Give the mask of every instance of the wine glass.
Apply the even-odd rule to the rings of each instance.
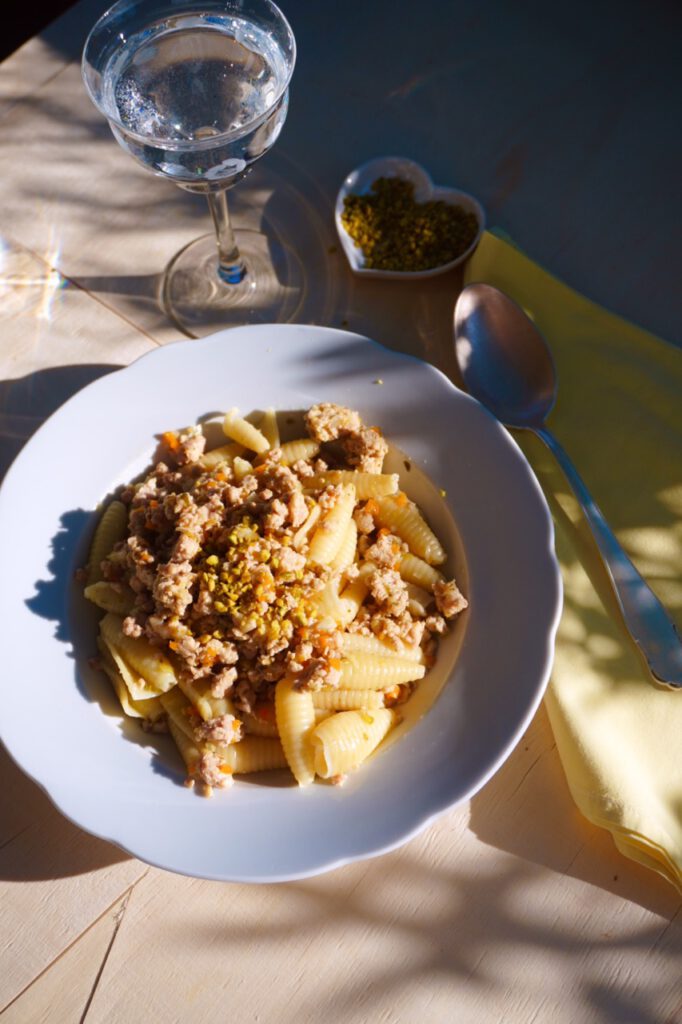
[[[215,230],[184,247],[169,264],[163,280],[163,306],[189,336],[199,336],[238,322],[285,320],[294,310],[301,287],[301,268],[295,256],[276,236],[256,231],[233,231],[225,194],[275,142],[287,116],[289,84],[297,55],[294,36],[285,16],[271,0],[119,0],[97,21],[84,44],[82,76],[91,99],[107,119],[117,142],[144,166],[189,191],[206,195]]]

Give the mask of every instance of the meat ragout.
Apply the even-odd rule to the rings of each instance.
[[[273,706],[275,686],[286,675],[301,692],[338,689],[344,655],[344,634],[377,638],[395,652],[421,647],[429,664],[434,658],[437,639],[467,604],[455,581],[442,578],[419,601],[399,570],[409,545],[384,524],[375,499],[356,500],[352,513],[359,542],[346,565],[309,558],[319,517],[335,507],[345,486],[334,477],[335,471],[380,474],[388,447],[378,428],[365,426],[356,411],[324,402],[308,410],[304,421],[310,439],[318,444],[316,454],[289,464],[280,445],[256,455],[227,456],[221,461],[206,456],[206,439],[199,427],[163,434],[154,467],[143,479],[122,489],[118,496],[127,508],[127,533],[101,563],[101,576],[113,587],[130,594],[130,606],[121,626],[125,636],[145,639],[163,651],[173,665],[181,689],[229,699],[231,711],[207,720],[193,716],[194,737],[201,753],[192,777],[206,788],[230,783],[211,747],[241,742],[245,723]],[[367,591],[354,618],[341,626],[325,609],[323,594],[331,588],[340,595],[361,577]],[[386,692],[386,705],[408,699],[414,684],[407,683]]]

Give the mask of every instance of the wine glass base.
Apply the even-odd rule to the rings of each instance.
[[[164,276],[162,297],[165,310],[185,334],[197,338],[229,327],[250,323],[267,323],[286,322],[292,319],[302,303],[304,294],[304,277],[302,267],[295,253],[277,239],[256,231],[236,229],[235,234],[238,247],[246,266],[246,274],[238,284],[228,284],[218,276],[218,258],[215,233],[204,235],[184,247],[170,262]]]

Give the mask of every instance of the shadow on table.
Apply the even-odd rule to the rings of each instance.
[[[199,904],[185,902],[183,914],[170,927],[177,930],[167,941],[179,941],[189,928],[196,947],[213,951],[219,943],[228,962],[245,949],[258,949],[264,963],[285,944],[310,952],[307,970],[321,970],[316,986],[292,985],[283,993],[283,1021],[316,1019],[334,1022],[387,1019],[405,1021],[449,1019],[445,1008],[457,997],[458,1020],[551,1020],[551,1005],[568,993],[575,1020],[664,1024],[658,1008],[674,1001],[675,963],[682,949],[679,930],[663,935],[662,923],[622,927],[613,918],[614,902],[598,896],[586,905],[585,894],[547,885],[547,871],[525,859],[482,856],[476,867],[461,867],[445,848],[442,832],[439,844],[429,845],[426,836],[376,861],[349,865],[328,876],[270,887],[265,902],[254,886],[252,911],[243,908],[227,923],[214,911],[215,889],[198,896]],[[314,959],[320,942],[336,952],[333,974]],[[647,977],[628,983],[629,971],[647,955]],[[532,1017],[542,991],[545,1014]],[[454,821],[452,844],[458,846],[456,833],[462,815]],[[545,990],[537,970],[549,971]]]
[[[80,365],[60,366],[36,371],[21,378],[0,381],[0,481],[4,476],[9,466],[30,437],[52,413],[77,392],[93,381],[119,368],[115,365],[99,364],[82,364]]]
[[[622,856],[616,849],[608,832],[593,825],[582,816],[572,799],[552,736],[548,718],[543,705],[517,747],[502,767],[471,802],[469,827],[483,843],[564,875],[577,878],[636,904],[654,913],[663,913],[678,898],[670,884],[655,873]]]
[[[48,880],[85,874],[130,859],[128,854],[108,843],[85,833],[60,814],[40,787],[27,777],[14,763],[4,749],[0,745],[0,773],[3,783],[0,793],[0,820],[3,824],[0,846],[0,879],[11,881],[31,881]]]
[[[0,776],[3,782],[0,792],[0,820],[3,824],[3,834],[0,840],[0,877],[12,880],[33,880],[82,874],[127,859],[126,854],[105,842],[85,834],[58,813],[42,790],[21,771],[0,746]],[[96,379],[115,370],[117,366],[93,364],[59,367],[37,371],[21,379],[0,381],[0,478],[31,435],[49,415],[80,389]]]

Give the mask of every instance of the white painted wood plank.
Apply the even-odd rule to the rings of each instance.
[[[17,103],[29,96],[37,89],[44,85],[68,63],[69,58],[56,52],[40,37],[35,37],[25,43],[6,60],[0,64],[0,118],[4,117]]]
[[[0,791],[0,821],[3,825],[0,840],[0,1009],[13,1000],[144,873],[146,867],[113,846],[84,833],[59,814],[39,788],[20,772],[0,747],[0,771],[4,783]]]
[[[136,880],[145,868],[112,846],[85,834],[60,815],[45,796],[0,749],[0,772],[4,781],[0,791],[0,919],[3,925],[0,946],[0,1007],[12,1000]],[[0,353],[0,473],[46,416],[84,384],[154,347],[152,341],[75,286],[67,287],[51,267],[22,248],[5,248],[0,285],[0,324],[3,340]]]
[[[82,1020],[104,963],[114,940],[128,896],[124,896],[111,907],[71,946],[60,956],[23,992],[2,1013],[3,1024],[52,1024],[57,1021],[61,1024],[76,1024]]]
[[[0,211],[0,231],[39,254],[49,253],[51,261],[65,275],[161,343],[183,337],[159,305],[160,279],[169,261],[188,241],[211,230],[206,202],[145,171],[116,144],[105,121],[86,97],[77,66],[64,67],[47,89],[39,90],[6,117],[0,157],[0,174],[13,201]],[[454,364],[450,332],[454,277],[425,282],[417,298],[408,290],[388,291],[379,283],[354,280],[346,268],[333,227],[330,202],[303,169],[278,146],[254,167],[252,174],[229,194],[235,227],[258,228],[264,215],[273,232],[293,247],[305,270],[306,292],[294,317],[297,321],[342,325],[365,332],[394,348],[422,353],[442,368],[452,371]],[[42,171],[46,163],[51,167],[49,177]]]
[[[0,351],[0,476],[27,439],[49,414],[80,388],[101,375],[128,363],[156,346],[147,336],[60,276],[48,259],[41,259],[21,246],[6,241],[0,248],[0,325],[3,341]]]
[[[504,767],[476,798],[394,855],[305,882],[263,888],[198,882],[153,871],[135,888],[112,947],[109,908],[145,872],[143,866],[70,826],[2,754],[0,801],[0,1007],[23,991],[10,1011],[17,1020],[66,1020],[91,990],[105,940],[108,953],[86,1020],[112,1022],[221,1020],[271,1022],[427,1022],[640,1021],[645,1024],[682,1019],[679,967],[682,952],[680,898],[663,881],[617,854],[608,835],[585,823],[570,800],[543,711]],[[338,253],[330,254],[332,193],[345,172],[412,125],[427,166],[445,182],[465,169],[501,222],[517,230],[517,240],[599,298],[662,330],[675,319],[666,284],[676,223],[664,204],[670,174],[653,159],[658,187],[640,225],[635,251],[622,243],[633,231],[632,194],[642,194],[642,161],[616,130],[638,109],[654,110],[660,74],[645,77],[636,22],[608,53],[585,54],[577,83],[562,64],[544,97],[534,90],[532,62],[525,62],[510,131],[500,136],[491,101],[487,61],[502,75],[506,53],[516,62],[536,44],[520,10],[507,21],[514,45],[471,24],[465,28],[467,60],[436,72],[424,64],[409,78],[399,54],[422,48],[395,23],[378,53],[372,36],[383,17],[380,8],[363,10],[365,32],[340,39],[337,59],[355,75],[365,46],[374,49],[369,78],[382,88],[362,90],[363,118],[342,72],[332,81],[311,47],[326,14],[307,5],[294,17],[306,90],[295,95],[282,143],[233,194],[238,223],[256,223],[265,207],[318,276],[309,281],[317,302],[301,317],[361,330],[394,347],[420,352],[452,372],[449,324],[458,279],[448,274],[416,292],[351,279]],[[179,337],[155,303],[159,272],[176,249],[209,226],[202,201],[148,175],[120,150],[85,95],[73,62],[98,5],[88,0],[54,32],[32,42],[0,68],[1,182],[0,232],[41,255],[38,283],[14,287],[9,306],[0,273],[1,466],[55,405],[105,366],[125,363],[152,345]],[[478,145],[465,165],[457,129],[445,141],[422,113],[454,87],[468,102],[454,121]],[[334,131],[321,149],[310,141],[322,95],[343,97]],[[596,100],[591,86],[595,60],[610,76]],[[51,275],[55,265],[99,300]],[[308,164],[327,190],[321,195],[300,168]],[[624,74],[641,100],[637,109],[621,88]],[[545,37],[546,52],[563,61],[566,49]],[[616,129],[608,139],[599,126],[606,110]],[[606,198],[612,230],[603,232],[600,213]],[[563,160],[568,146],[582,166]]]
[[[0,64],[0,118],[17,103],[29,96],[51,80],[66,64],[79,61],[85,39],[89,30],[101,13],[109,6],[105,0],[81,0],[79,4],[74,4],[36,36],[26,41]]]
[[[481,844],[465,827],[465,810],[454,812],[410,845],[379,860],[350,866],[320,878],[270,887],[236,886],[182,879],[152,871],[136,888],[91,1005],[88,1024],[149,1020],[207,1022],[222,1011],[231,1020],[288,1023],[379,1021],[556,1021],[560,1024],[598,1018],[599,1007],[627,999],[648,1007],[652,1020],[662,1020],[676,1007],[675,967],[681,951],[680,936],[654,949],[668,922],[659,915],[598,888]]]

